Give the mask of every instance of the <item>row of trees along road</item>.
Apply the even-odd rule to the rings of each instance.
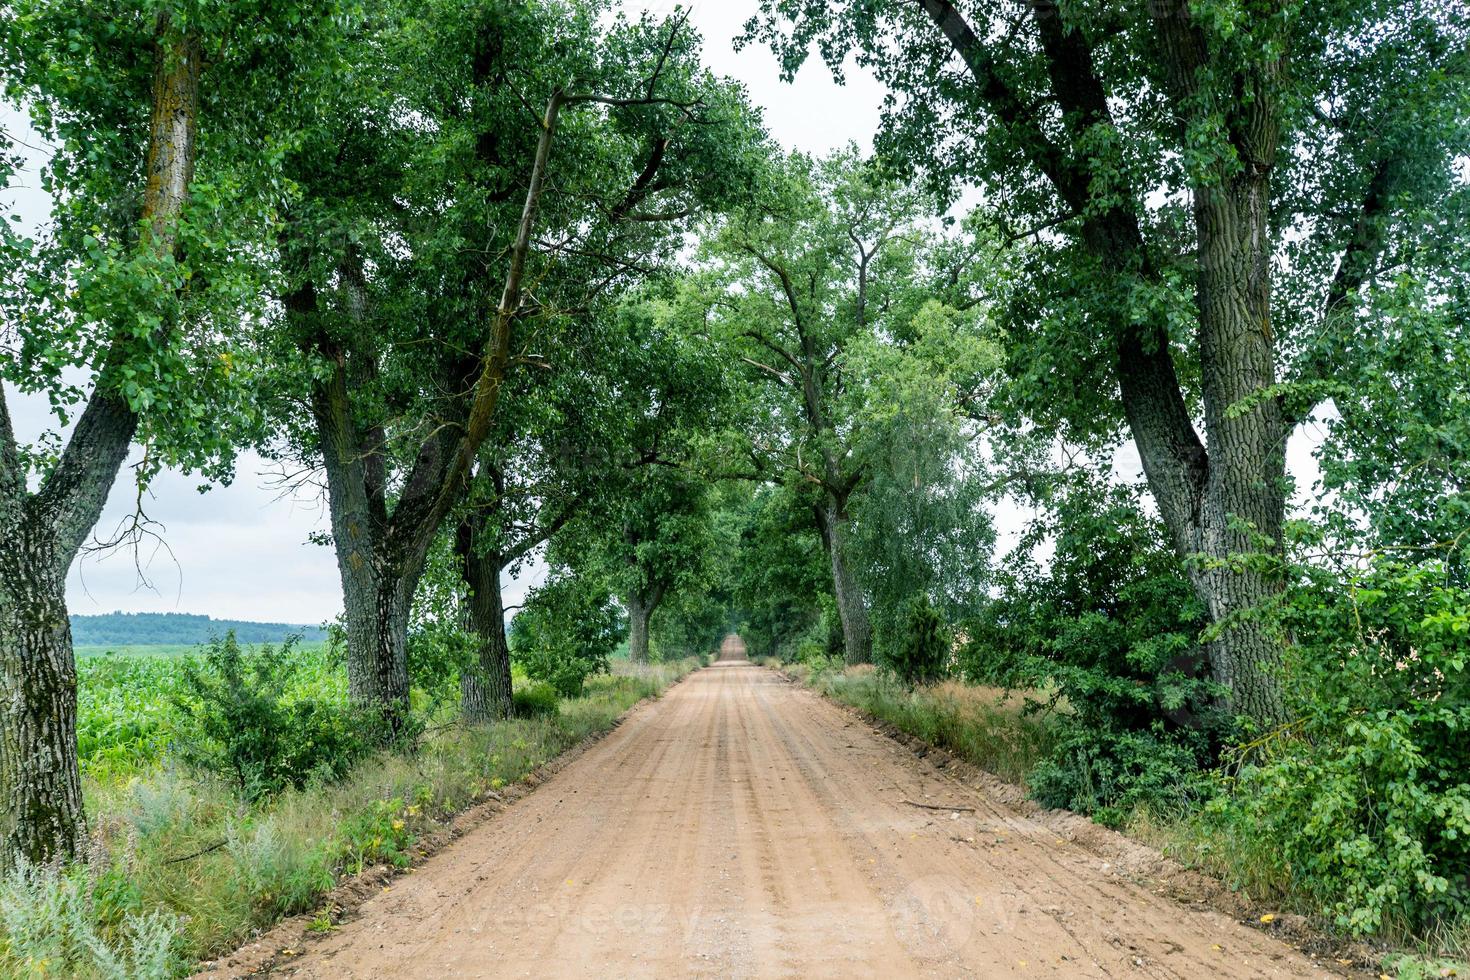
[[[1210,661],[1233,706],[1265,723],[1283,721],[1280,647],[1248,612],[1276,596],[1283,583],[1250,555],[1279,555],[1287,495],[1285,452],[1289,434],[1334,387],[1364,322],[1363,287],[1417,236],[1454,179],[1454,155],[1463,151],[1466,57],[1463,10],[1434,2],[1238,3],[1233,0],[1176,0],[1126,5],[1036,2],[990,5],[932,0],[762,0],[746,40],[771,44],[791,74],[817,49],[836,73],[850,56],[891,89],[876,149],[950,200],[965,186],[981,185],[1009,233],[1033,238],[1027,335],[1013,354],[1030,413],[1083,441],[1123,419],[1140,453],[1154,501],[1215,627]]]
[[[345,600],[350,696],[377,711],[387,738],[404,728],[409,688],[405,641],[413,595],[435,540],[449,522],[462,545],[477,624],[494,619],[486,568],[515,561],[560,523],[580,491],[539,501],[530,526],[495,492],[506,450],[521,430],[554,423],[511,402],[567,383],[598,350],[617,295],[670,261],[688,221],[748,180],[765,145],[738,89],[703,70],[684,18],[613,20],[602,2],[396,4],[137,2],[98,15],[91,3],[18,3],[4,13],[1,49],[8,96],[29,110],[37,130],[57,147],[43,181],[57,202],[47,234],[34,241],[7,230],[6,318],[19,345],[5,357],[6,380],[23,391],[48,393],[69,436],[56,430],[31,447],[18,444],[5,415],[0,500],[11,548],[0,571],[0,624],[6,853],[38,863],[75,854],[84,826],[75,739],[76,683],[62,583],[134,441],[145,446],[141,483],[166,464],[228,479],[233,448],[252,443],[305,472],[324,472]],[[504,684],[496,666],[482,700],[504,708]],[[524,375],[549,368],[560,377],[532,384]]]
[[[1288,434],[1326,396],[1358,447],[1325,459],[1367,501],[1397,494],[1413,501],[1381,526],[1384,538],[1408,544],[1451,530],[1416,518],[1435,488],[1465,475],[1439,444],[1385,427],[1381,406],[1397,390],[1430,378],[1452,388],[1455,270],[1424,276],[1422,258],[1457,235],[1433,214],[1464,149],[1466,26],[1453,8],[1425,2],[960,5],[929,0],[761,0],[746,41],[770,44],[793,73],[814,48],[839,72],[850,57],[893,91],[873,160],[850,149],[816,160],[774,150],[738,87],[699,64],[698,40],[680,14],[617,17],[606,0],[19,0],[0,13],[0,68],[9,96],[56,149],[42,177],[56,204],[35,238],[0,232],[6,342],[2,380],[25,394],[46,394],[59,425],[31,445],[0,411],[0,783],[5,857],[46,862],[76,854],[84,824],[76,751],[76,675],[63,596],[131,444],[143,446],[138,487],[165,466],[228,480],[235,450],[253,446],[327,498],[344,602],[350,699],[372,716],[385,743],[412,736],[410,638],[438,630],[469,639],[445,670],[472,720],[504,717],[511,705],[510,658],[519,634],[541,655],[596,658],[625,611],[635,660],[662,629],[703,645],[742,607],[751,640],[774,636],[787,618],[834,625],[827,645],[855,664],[894,648],[909,623],[953,624],[976,614],[993,584],[985,503],[1006,488],[1036,488],[1036,451],[1060,443],[1100,453],[1131,434],[1169,540],[1206,619],[1219,706],[1267,727],[1284,719],[1281,640],[1255,614],[1282,596]],[[508,638],[501,575],[542,557],[550,575]],[[985,204],[959,223],[946,216],[962,189],[978,188]],[[1415,386],[1415,419],[1445,410]]]

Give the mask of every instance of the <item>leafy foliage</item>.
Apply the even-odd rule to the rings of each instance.
[[[721,570],[731,601],[731,615],[753,656],[773,656],[783,661],[808,660],[814,655],[841,655],[842,637],[831,595],[832,583],[830,565],[814,523],[799,497],[784,487],[761,487],[733,492],[725,513],[732,526],[739,558]]]
[[[518,689],[513,694],[513,714],[520,718],[533,718],[554,715],[558,712],[560,696],[556,687],[546,681],[536,681]]]
[[[1240,757],[1238,772],[1206,818],[1225,826],[1249,827],[1271,846],[1262,859],[1313,894],[1344,928],[1358,934],[1444,925],[1470,908],[1470,744],[1464,736],[1470,721],[1470,592],[1454,583],[1445,564],[1380,558],[1342,578],[1310,566],[1300,567],[1283,619],[1300,639],[1291,651],[1296,720],[1288,729],[1253,743]]]
[[[905,683],[911,686],[934,681],[944,674],[951,653],[952,636],[944,620],[926,595],[920,594],[909,600],[903,618],[901,636],[883,661],[885,666]]]
[[[959,660],[966,676],[1046,692],[1032,700],[1031,710],[1057,713],[1057,745],[1031,778],[1031,788],[1041,802],[1092,813],[1106,822],[1118,822],[1141,804],[1177,813],[1199,795],[1198,771],[1212,762],[1228,728],[1213,706],[1216,690],[1201,665],[1203,614],[1177,560],[1162,545],[1160,528],[1140,511],[1136,491],[1101,487],[1083,478],[1051,501],[1048,517],[1031,528],[1001,576],[1001,593],[967,628],[971,637]],[[1041,568],[1029,553],[1046,538],[1056,546],[1047,568]]]
[[[290,695],[293,640],[276,647],[266,646],[256,653],[246,654],[231,633],[207,646],[201,662],[183,664],[181,689],[174,697],[180,720],[176,746],[182,760],[204,772],[222,774],[245,800],[253,800],[288,787],[301,787],[314,778],[341,778],[372,743],[365,716],[337,702]]]
[[[561,698],[580,697],[587,677],[608,671],[610,655],[623,637],[623,615],[603,583],[563,572],[528,594],[524,607],[514,619],[510,636],[512,658],[534,680],[547,682]]]

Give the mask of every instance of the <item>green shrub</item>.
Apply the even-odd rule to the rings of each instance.
[[[961,672],[970,680],[1048,692],[1028,704],[1031,711],[1056,713],[1056,746],[1027,781],[1042,803],[1082,811],[1114,825],[1139,805],[1174,813],[1192,804],[1202,792],[1198,772],[1214,763],[1229,728],[1214,706],[1219,689],[1210,681],[1198,639],[1205,624],[1205,613],[1156,523],[1142,513],[1135,490],[1116,488],[1105,492],[1085,483],[1072,488],[1024,538],[996,597],[967,628],[971,638],[959,656]],[[1055,540],[1055,552],[1048,568],[1040,569],[1028,555],[1045,536]]]
[[[897,642],[883,657],[883,663],[894,675],[910,686],[934,681],[942,677],[951,652],[952,636],[942,617],[926,594],[921,593],[906,602],[901,623],[901,632]]]
[[[1109,826],[1120,827],[1139,806],[1173,815],[1183,813],[1209,795],[1210,787],[1198,753],[1187,743],[1164,730],[1140,731],[1088,728],[1080,724],[1064,722],[1058,726],[1059,735],[1051,753],[1034,767],[1027,779],[1032,796],[1044,806],[1066,808],[1090,814],[1095,820]]]
[[[1243,827],[1264,846],[1246,849],[1280,881],[1307,892],[1347,930],[1362,934],[1446,924],[1470,911],[1470,697],[1470,589],[1455,583],[1453,570],[1435,561],[1415,565],[1383,560],[1344,583],[1331,573],[1300,568],[1287,607],[1287,624],[1298,641],[1288,649],[1294,723],[1248,747],[1229,792],[1211,806],[1206,818],[1225,833]]]
[[[434,706],[454,703],[460,694],[461,673],[478,664],[478,637],[461,628],[453,621],[442,619],[426,619],[413,625],[406,638],[407,664],[412,687],[423,694],[430,707],[424,711],[431,714]]]
[[[523,608],[513,621],[510,636],[512,658],[531,679],[547,682],[563,698],[580,698],[587,677],[608,671],[610,655],[622,640],[624,631],[623,617],[606,588],[595,580],[575,575],[566,575],[551,580],[531,592]]]
[[[534,682],[514,691],[512,697],[512,712],[515,718],[532,718],[550,716],[558,714],[560,698],[554,686],[545,682]]]
[[[61,976],[105,978],[109,980],[159,980],[176,975],[184,964],[178,954],[181,921],[164,910],[142,911],[124,869],[74,865],[62,871],[19,866],[0,878],[0,973],[11,976]]]
[[[313,778],[340,778],[373,743],[371,720],[343,703],[291,693],[293,639],[277,647],[264,646],[256,653],[244,653],[232,633],[209,643],[200,660],[182,664],[181,689],[173,696],[179,719],[174,748],[189,766],[224,777],[246,801],[289,787],[300,787]]]

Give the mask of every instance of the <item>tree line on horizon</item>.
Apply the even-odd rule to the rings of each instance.
[[[244,643],[278,643],[292,634],[310,643],[325,639],[325,630],[320,626],[212,618],[207,615],[168,612],[162,613],[114,611],[102,614],[71,614],[69,620],[73,644],[80,646],[116,645],[158,645],[203,644],[226,633],[234,633],[238,641]]]

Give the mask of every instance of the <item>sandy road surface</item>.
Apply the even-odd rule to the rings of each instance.
[[[1213,912],[1184,907],[1103,870],[1103,860],[1057,837],[1055,830],[951,779],[840,709],[769,671],[744,662],[733,644],[723,662],[697,673],[633,716],[534,793],[434,857],[362,907],[361,914],[280,972],[303,977],[410,978],[449,977],[878,976],[1245,977],[1322,975],[1311,962],[1278,941]],[[974,812],[922,809],[904,800],[974,808]]]

